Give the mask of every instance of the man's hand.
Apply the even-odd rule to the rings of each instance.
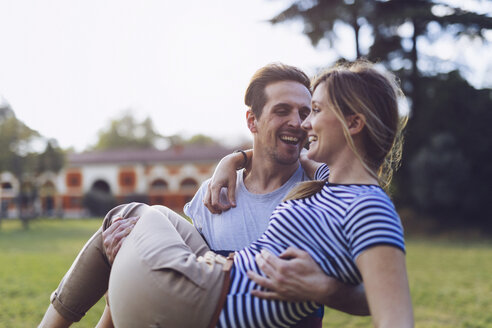
[[[266,291],[252,290],[251,295],[267,299],[274,299],[290,301],[314,301],[344,312],[357,315],[368,315],[369,311],[366,299],[363,285],[354,286],[345,284],[332,277],[326,275],[308,253],[299,249],[290,247],[278,257],[265,250],[256,256],[256,262],[261,270],[268,276],[266,278],[251,271],[248,272],[248,277],[263,287],[267,289]]]
[[[268,276],[266,278],[251,271],[248,272],[248,277],[263,287],[268,289],[268,291],[253,290],[251,294],[258,297],[269,299],[276,299],[290,301],[305,301],[309,300],[316,301],[321,301],[316,296],[320,290],[320,285],[326,286],[331,284],[335,279],[327,276],[316,263],[307,252],[294,248],[290,247],[278,257],[265,250],[256,256],[256,262],[261,270]]]
[[[112,264],[124,240],[132,230],[139,218],[137,217],[131,217],[126,219],[120,218],[116,218],[109,227],[109,228],[102,232],[103,239],[103,243],[108,260]]]

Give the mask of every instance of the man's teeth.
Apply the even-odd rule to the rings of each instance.
[[[308,142],[309,141],[310,142],[317,141],[317,137],[315,136],[309,136]]]
[[[299,138],[290,136],[280,136],[280,139],[284,141],[293,142],[297,143],[298,141],[299,143]]]

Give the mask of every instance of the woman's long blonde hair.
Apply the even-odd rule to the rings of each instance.
[[[341,123],[347,143],[369,173],[376,178],[381,186],[386,189],[388,188],[394,172],[399,167],[402,153],[403,138],[402,133],[408,117],[400,117],[398,108],[404,96],[395,76],[388,72],[380,72],[371,62],[364,60],[358,60],[351,63],[343,63],[327,70],[312,81],[312,92],[322,84],[327,92],[329,105]],[[357,149],[350,134],[345,117],[354,114],[361,114],[365,119],[365,125],[363,129],[363,149]],[[311,181],[300,184],[288,193],[285,199],[297,199],[307,197],[321,190],[326,181]]]

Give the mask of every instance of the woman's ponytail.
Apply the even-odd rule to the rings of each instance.
[[[314,180],[302,182],[298,184],[292,189],[290,191],[285,197],[283,201],[299,199],[306,198],[318,192],[322,189],[326,182],[326,180]]]

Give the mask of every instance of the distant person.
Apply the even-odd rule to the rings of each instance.
[[[209,187],[208,180],[204,183],[191,202],[185,206],[185,213],[191,217],[196,227],[206,240],[212,250],[222,254],[242,249],[259,238],[266,229],[270,214],[295,184],[310,179],[299,165],[299,155],[307,133],[301,129],[301,123],[309,115],[311,97],[308,77],[297,68],[280,64],[273,64],[258,70],[253,77],[246,93],[245,102],[249,109],[246,115],[248,126],[253,135],[254,143],[252,159],[245,159],[241,153],[231,154],[231,160],[238,159],[249,170],[234,172],[235,193],[229,192],[229,197],[236,200],[237,206],[226,212],[218,213],[231,207],[217,201],[217,192],[211,193],[215,199],[207,201],[210,207],[216,214],[210,213],[203,205],[204,195]],[[95,253],[85,253],[77,261],[91,264],[87,266],[102,268],[97,272],[98,282],[94,283],[90,274],[82,274],[92,286],[97,286],[98,292],[88,303],[81,305],[77,303],[85,296],[80,296],[74,292],[85,283],[70,276],[66,276],[52,298],[53,305],[48,310],[43,322],[49,327],[48,319],[70,322],[79,320],[85,313],[105,292],[110,270],[110,262],[121,245],[121,240],[136,221],[137,220],[119,220],[105,232],[105,243],[109,257],[108,262],[96,252],[103,251],[100,236],[94,237],[92,243],[99,246]],[[295,250],[289,255],[296,258],[296,262],[289,262],[282,264],[296,272],[302,269],[303,275],[293,280],[283,276],[284,286],[291,286],[296,292],[283,296],[305,300],[312,296],[312,288],[324,296],[322,303],[337,309],[356,314],[369,314],[362,285],[355,286],[341,283],[325,274],[306,252]],[[298,325],[304,327],[321,327],[322,307],[318,314],[307,317]],[[136,215],[145,210],[144,206],[137,206],[124,216]],[[306,286],[311,287],[304,290],[298,288],[299,280]],[[106,310],[101,325],[109,316],[109,310]],[[91,256],[97,259],[101,262],[92,263]],[[66,287],[71,284],[73,278],[73,287]],[[230,191],[234,190],[230,184]]]

